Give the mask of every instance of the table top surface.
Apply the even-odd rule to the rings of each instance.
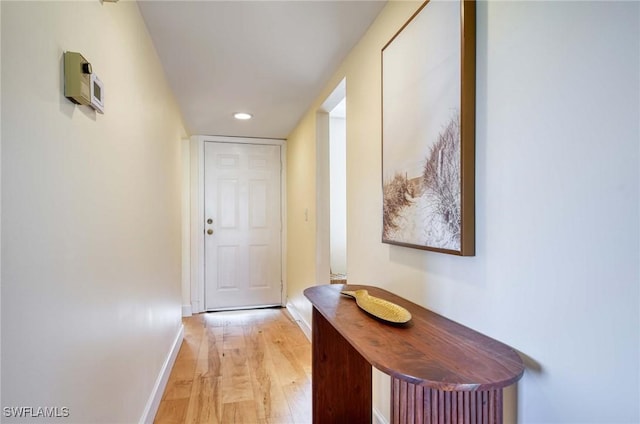
[[[523,361],[513,349],[502,343],[426,309],[383,289],[371,286],[331,284],[307,288],[304,293],[321,315],[373,366],[385,373],[413,384],[422,385],[441,390],[471,391],[496,389],[508,386],[520,379],[524,371]],[[341,295],[339,291],[366,289],[370,295],[390,301],[407,309],[413,316],[407,324],[394,325],[375,318],[359,308],[353,298]]]

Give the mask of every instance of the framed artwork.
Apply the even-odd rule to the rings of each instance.
[[[382,130],[383,242],[393,244],[464,256],[475,255],[475,3],[471,1],[432,0],[424,3],[420,8],[382,49]]]

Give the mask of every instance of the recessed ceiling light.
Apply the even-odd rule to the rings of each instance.
[[[242,112],[238,112],[233,114],[234,118],[240,120],[248,120],[252,118],[253,116],[253,115],[248,113]]]

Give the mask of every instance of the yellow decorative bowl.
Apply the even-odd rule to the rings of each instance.
[[[341,291],[342,294],[355,298],[357,305],[363,310],[376,317],[388,322],[400,324],[408,322],[412,317],[410,312],[404,308],[398,305],[383,299],[369,295],[367,290],[361,289],[362,290],[348,291]]]

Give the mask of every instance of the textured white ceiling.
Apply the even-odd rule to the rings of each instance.
[[[190,134],[280,138],[286,138],[344,58],[361,37],[384,6],[386,1],[140,1],[138,4],[182,112]],[[245,111],[255,115],[251,121],[236,121],[231,115],[237,111]]]

